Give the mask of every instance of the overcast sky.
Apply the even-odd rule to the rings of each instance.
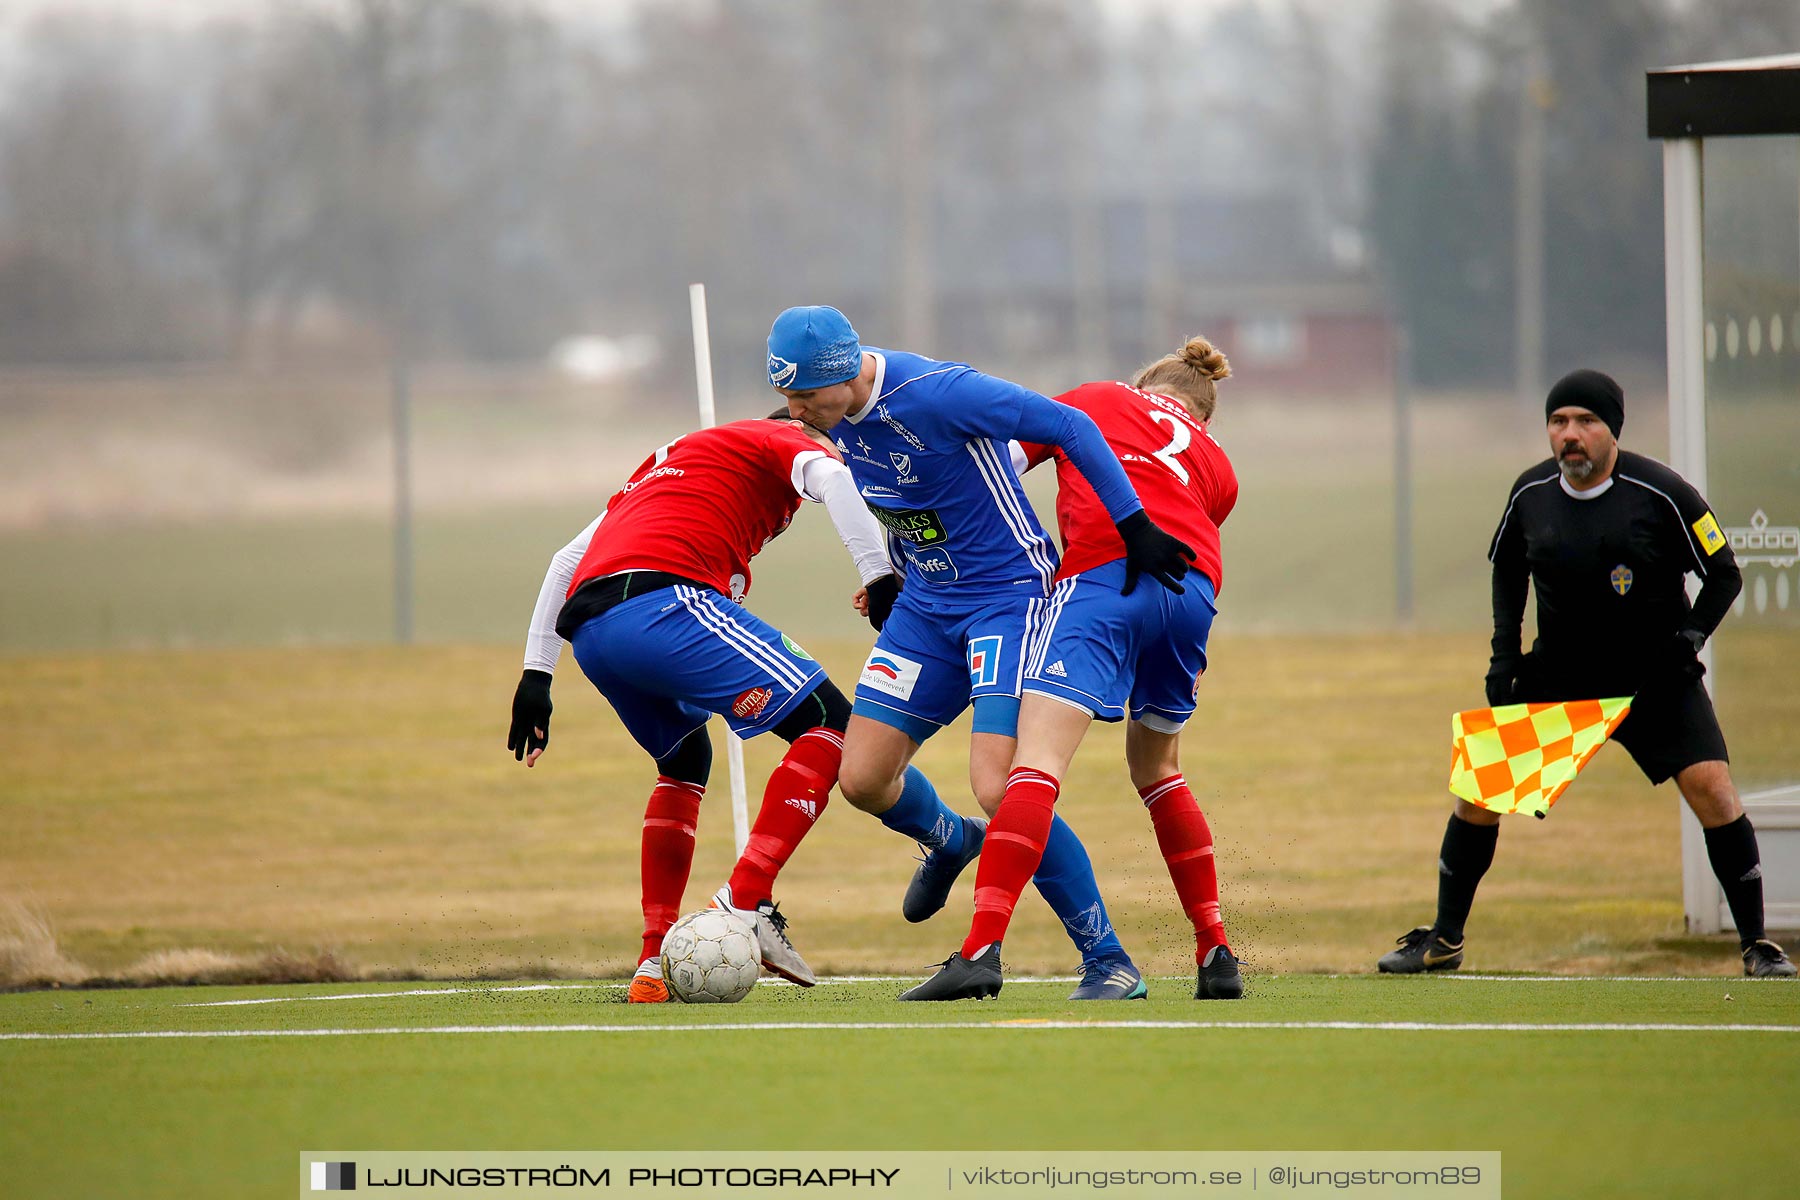
[[[121,12],[142,18],[186,22],[233,14],[244,15],[266,11],[284,0],[0,0],[0,17],[10,24],[43,13],[92,13],[100,17]],[[1159,10],[1175,15],[1202,15],[1232,4],[1237,0],[1100,0],[1101,5],[1125,18]],[[645,0],[529,0],[538,7],[594,16],[611,9],[616,13],[628,12]]]

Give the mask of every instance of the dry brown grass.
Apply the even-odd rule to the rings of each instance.
[[[501,749],[507,704],[518,669],[513,647],[191,652],[0,659],[0,878],[37,916],[0,935],[1,982],[54,982],[623,975],[636,959],[638,830],[651,767],[572,667],[559,684],[551,753],[528,772]],[[1184,758],[1217,835],[1227,918],[1241,948],[1260,970],[1363,971],[1398,932],[1430,915],[1446,800],[1448,713],[1475,698],[1486,641],[1479,633],[1295,637],[1236,634],[1222,627]],[[1509,820],[1470,928],[1478,968],[1724,973],[1736,967],[1732,945],[1683,935],[1674,790],[1650,791],[1622,751],[1607,749],[1547,821]],[[947,953],[969,912],[966,881],[941,919],[913,927],[897,917],[913,848],[838,799],[784,875],[780,894],[800,945],[821,972],[916,970]],[[1114,919],[1142,964],[1158,973],[1188,970],[1192,947],[1141,807],[1124,776],[1120,729],[1101,727],[1081,750],[1059,805],[1092,852]],[[1725,672],[1756,706],[1724,705],[1725,726],[1747,771],[1800,775],[1800,698],[1784,679],[1792,635],[1746,632]],[[688,903],[697,907],[731,868],[730,822],[723,756],[705,808]],[[1046,910],[1028,899],[1008,939],[1009,960],[1023,970],[1069,969],[1071,952]],[[968,812],[965,723],[927,745],[918,759],[953,806]],[[809,646],[839,680],[852,678],[862,647],[829,642]],[[780,747],[765,737],[748,747],[753,800]]]
[[[99,986],[186,986],[216,984],[251,984],[339,982],[368,977],[368,973],[351,965],[329,950],[297,955],[280,949],[260,954],[229,953],[203,948],[169,949],[152,952],[112,975],[100,974],[62,952],[51,920],[42,909],[16,900],[0,900],[0,991]]]
[[[0,989],[59,987],[79,983],[92,975],[86,968],[62,953],[49,917],[42,909],[16,900],[0,900]]]

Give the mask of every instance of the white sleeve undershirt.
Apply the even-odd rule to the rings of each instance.
[[[894,572],[886,551],[886,535],[862,499],[851,472],[840,462],[823,454],[807,461],[802,468],[801,496],[825,506],[845,547],[855,563],[863,584]]]
[[[575,538],[553,556],[537,600],[527,637],[523,667],[554,674],[564,643],[563,639],[555,632],[555,625],[576,571],[597,528],[606,515],[604,511]]]

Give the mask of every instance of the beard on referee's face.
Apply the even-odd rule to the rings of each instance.
[[[1560,471],[1569,483],[1577,487],[1597,483],[1610,472],[1616,452],[1616,441],[1604,421],[1590,410],[1566,405],[1555,410],[1548,418],[1547,429],[1551,449]]]

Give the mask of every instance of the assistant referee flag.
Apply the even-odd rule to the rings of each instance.
[[[1507,705],[1459,712],[1452,718],[1453,754],[1449,790],[1463,800],[1498,813],[1529,812],[1541,819],[1630,711],[1630,697]]]

